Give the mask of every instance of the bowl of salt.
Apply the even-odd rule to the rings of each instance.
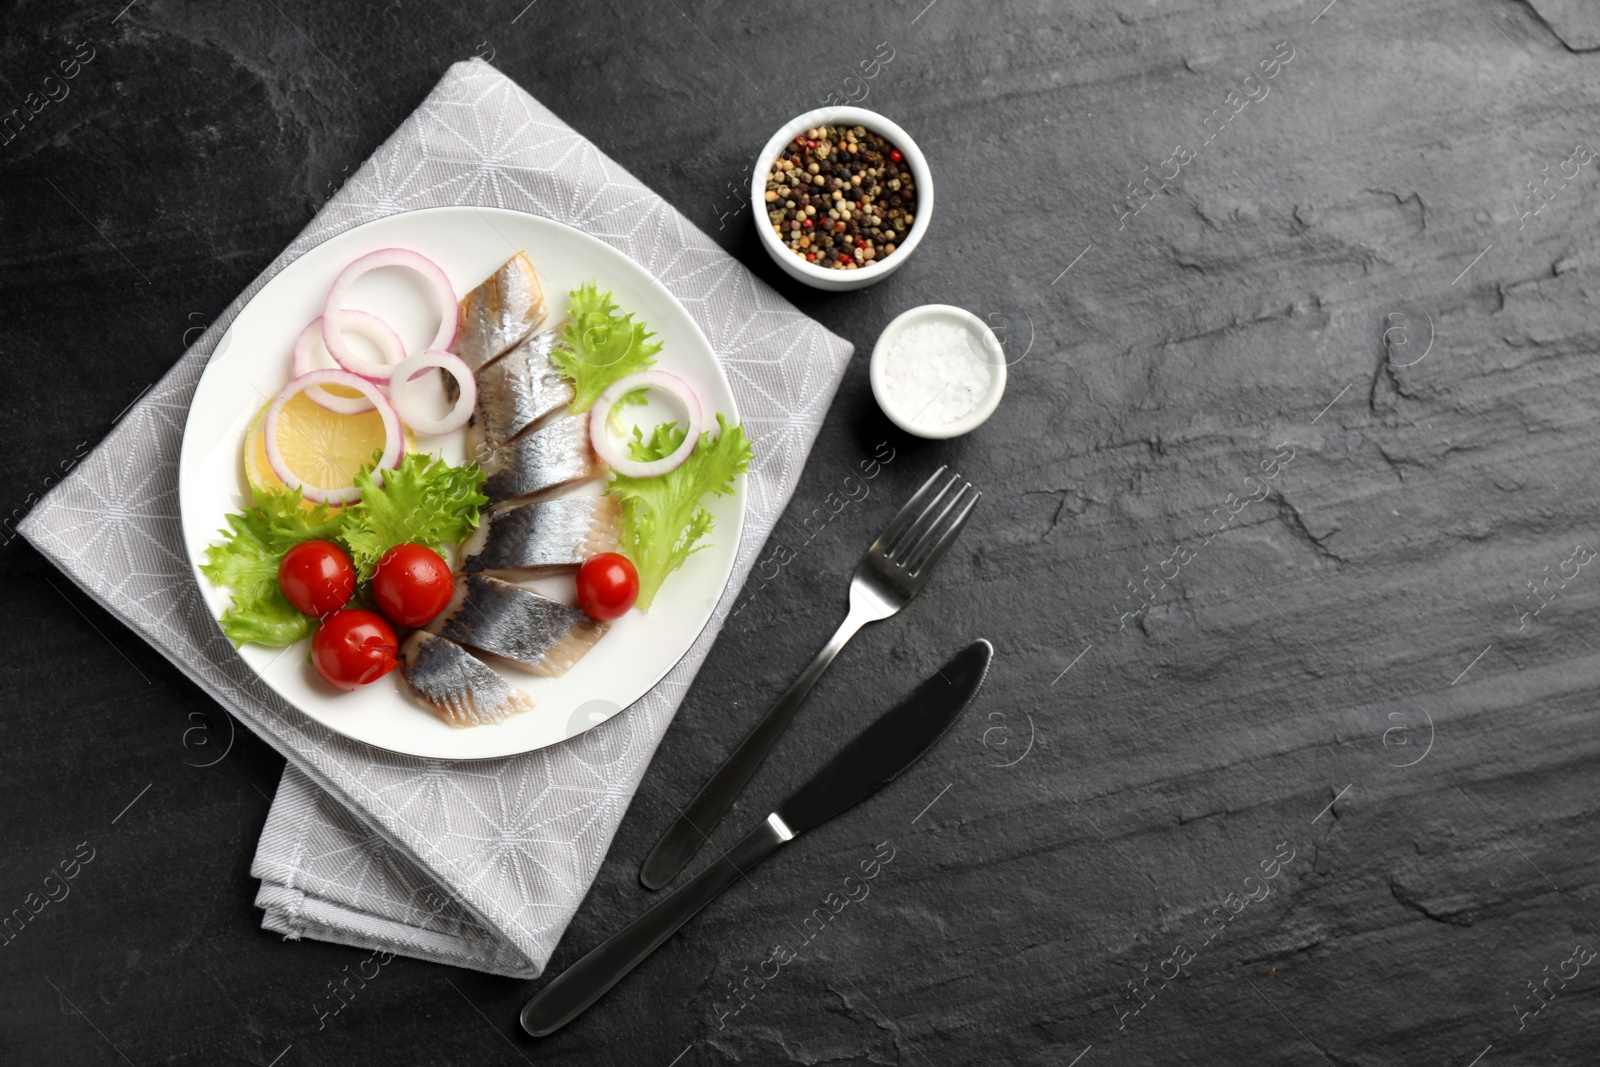
[[[887,417],[904,431],[927,439],[949,439],[970,432],[986,420],[997,408],[1006,386],[1006,360],[1003,347],[993,331],[976,314],[952,305],[930,304],[907,310],[888,324],[875,344],[870,361],[870,380],[874,396]]]

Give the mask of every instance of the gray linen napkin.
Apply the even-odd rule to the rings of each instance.
[[[101,444],[23,521],[20,531],[99,603],[150,642],[289,761],[253,864],[265,926],[290,938],[309,937],[518,977],[539,975],[585,893],[654,751],[793,489],[853,348],[805,317],[721,250],[669,205],[490,65],[471,60],[454,65],[426,100]],[[316,244],[352,226],[400,211],[451,204],[505,207],[543,215],[599,236],[647,268],[683,302],[710,339],[728,373],[756,456],[749,475],[748,512],[734,575],[710,625],[662,683],[630,708],[568,743],[524,756],[462,764],[392,755],[343,738],[303,716],[260,683],[224,639],[198,593],[179,530],[176,468],[188,404],[210,354],[241,307],[279,270]]]

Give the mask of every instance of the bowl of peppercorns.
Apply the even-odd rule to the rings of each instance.
[[[902,128],[880,114],[856,107],[826,107],[802,114],[781,128],[761,151],[752,184],[752,199],[760,240],[779,267],[793,277],[818,289],[845,290],[866,287],[893,272],[908,258],[928,228],[933,206],[933,183],[925,157]]]

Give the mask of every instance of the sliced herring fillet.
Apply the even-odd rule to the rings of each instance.
[[[486,575],[466,574],[457,579],[455,597],[447,608],[426,629],[461,645],[506,659],[542,676],[560,676],[585,655],[608,629],[608,624],[594,619],[578,609],[519,586]]]
[[[532,709],[535,703],[528,695],[505,680],[491,667],[454,642],[424,630],[418,630],[408,636],[400,648],[400,671],[405,682],[415,696],[446,724],[457,728],[503,721],[511,715]]]
[[[519,252],[459,301],[459,332],[450,349],[475,372],[494,361],[531,334],[546,318],[546,303],[539,280],[525,253]]]
[[[604,473],[607,468],[594,451],[589,438],[589,412],[568,416],[490,452],[481,463],[487,475],[483,491],[494,505],[525,500]]]
[[[559,342],[557,334],[541,330],[517,345],[504,356],[480,370],[476,375],[478,390],[475,410],[467,426],[467,449],[470,456],[482,456],[518,437],[540,422],[569,405],[574,397],[572,387],[556,369],[549,356]]]
[[[616,550],[622,508],[609,496],[588,497],[568,497],[532,503],[483,515],[479,527],[462,546],[460,570],[467,573],[483,572],[532,578],[559,569],[577,567],[595,555]]]

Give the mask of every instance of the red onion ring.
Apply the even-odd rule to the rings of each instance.
[[[390,382],[390,402],[403,422],[419,435],[438,435],[453,432],[465,425],[473,413],[477,396],[477,387],[473,373],[463,360],[449,352],[431,349],[405,359],[395,367]],[[454,378],[459,388],[459,395],[452,410],[441,418],[432,418],[416,411],[414,390],[424,371],[437,367]]]
[[[322,329],[324,343],[330,355],[345,370],[373,381],[388,381],[394,369],[392,365],[377,364],[356,355],[345,342],[341,330],[336,327],[344,298],[351,285],[366,271],[389,266],[400,266],[413,270],[428,282],[440,304],[440,323],[435,336],[423,349],[447,350],[456,336],[459,315],[455,293],[447,277],[437,264],[413,251],[399,248],[386,248],[361,256],[352,262],[338,275],[329,291],[323,314]]]
[[[668,473],[684,463],[697,445],[701,429],[701,407],[698,399],[686,382],[667,372],[651,370],[627,375],[611,384],[597,399],[590,412],[590,439],[595,452],[618,473],[635,478],[652,478]],[[625,448],[614,443],[608,434],[607,425],[613,407],[625,394],[641,388],[654,389],[672,398],[685,411],[685,440],[668,456],[654,461],[644,462],[631,459]]]
[[[339,323],[341,330],[357,333],[368,338],[378,347],[387,364],[396,365],[405,358],[404,345],[396,333],[380,318],[367,312],[356,310],[344,310],[339,313]],[[326,348],[322,343],[322,317],[317,317],[303,330],[293,348],[292,373],[297,376],[319,369],[334,369],[318,365],[318,354],[326,355]],[[343,397],[332,394],[320,385],[306,389],[308,399],[327,410],[339,414],[359,414],[373,409],[372,403],[363,396]]]
[[[306,484],[288,468],[277,442],[278,421],[283,407],[294,395],[313,386],[333,384],[355,389],[372,402],[384,425],[386,441],[377,467],[393,469],[397,465],[404,449],[403,431],[399,417],[376,385],[354,374],[342,370],[327,369],[310,371],[291,380],[276,396],[268,408],[264,421],[264,442],[269,465],[289,489],[300,489],[305,499],[321,503],[345,504],[360,499],[360,490],[353,484],[343,487],[323,487]]]

